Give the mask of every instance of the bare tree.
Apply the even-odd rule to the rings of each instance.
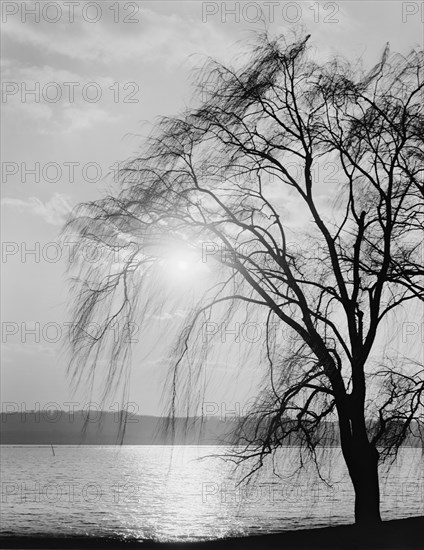
[[[264,316],[267,329],[263,352],[268,366],[267,382],[238,433],[245,445],[237,457],[255,459],[257,468],[292,436],[314,456],[327,420],[337,418],[341,448],[355,491],[355,519],[359,525],[380,522],[378,461],[395,453],[406,437],[423,423],[423,366],[407,360],[377,365],[371,355],[385,337],[382,322],[400,308],[408,309],[424,300],[423,269],[420,253],[423,223],[423,52],[414,50],[406,57],[385,50],[379,63],[368,73],[339,58],[319,64],[311,53],[308,36],[290,42],[261,35],[245,66],[234,70],[210,59],[198,74],[199,103],[179,117],[161,119],[140,152],[122,168],[120,193],[77,207],[65,231],[78,237],[78,249],[95,242],[110,252],[110,260],[90,265],[81,258],[74,288],[74,333],[70,371],[77,377],[93,372],[108,352],[108,330],[117,320],[138,323],[161,299],[145,292],[154,281],[157,265],[170,250],[180,249],[205,252],[215,277],[183,325],[174,349],[169,414],[174,416],[176,400],[188,383],[199,382],[204,348],[198,333],[213,311],[227,319],[241,310]],[[122,337],[118,347],[111,347],[107,363],[107,388],[121,381],[129,362],[129,346]],[[91,322],[104,319],[104,330],[88,339],[82,336]],[[326,182],[317,170],[328,162],[337,168],[336,178]],[[277,337],[276,324],[284,324],[297,338],[282,341]],[[367,392],[375,392],[374,411],[368,408]],[[119,262],[111,260],[120,249],[127,252]],[[218,249],[226,254],[211,254]]]

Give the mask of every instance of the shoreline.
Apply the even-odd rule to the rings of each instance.
[[[60,536],[46,535],[26,536],[0,535],[0,543],[2,548],[13,549],[66,549],[70,550],[106,548],[111,549],[128,549],[141,548],[145,550],[151,549],[222,550],[226,548],[233,550],[252,549],[277,549],[281,550],[318,548],[323,549],[358,550],[374,549],[395,550],[417,549],[423,547],[424,521],[424,515],[405,519],[385,521],[377,528],[372,530],[360,529],[354,525],[347,525],[290,531],[283,531],[277,534],[259,535],[247,537],[235,537],[204,541],[184,542],[157,542],[149,540],[124,540],[116,538],[81,536]]]

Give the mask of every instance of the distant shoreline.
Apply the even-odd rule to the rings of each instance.
[[[0,535],[0,543],[2,548],[13,549],[60,549],[75,550],[104,548],[111,549],[130,549],[139,548],[144,550],[157,549],[219,550],[227,548],[234,550],[248,549],[253,550],[274,550],[307,549],[311,550],[316,548],[325,549],[356,550],[365,549],[402,550],[423,548],[424,516],[410,518],[383,522],[379,527],[372,530],[360,529],[353,525],[343,525],[330,527],[282,532],[278,534],[261,535],[248,537],[238,537],[198,542],[158,542],[146,540],[125,540],[105,537],[51,536],[46,535],[26,536]]]
[[[100,410],[91,412],[78,410],[67,411],[44,409],[35,411],[26,411],[1,412],[0,417],[0,444],[5,445],[102,445],[106,446],[121,445],[194,445],[225,446],[237,443],[235,436],[239,424],[247,422],[245,417],[226,416],[222,414],[209,414],[202,417],[176,417],[171,420],[166,417],[130,414],[124,423],[121,413]],[[337,424],[329,421],[323,423],[317,435],[318,447],[340,447],[339,433]],[[423,448],[423,440],[410,434],[404,442],[404,447]],[[286,441],[286,447],[296,447],[304,443],[294,432]],[[244,434],[257,429],[256,421],[250,419],[250,424],[244,425]]]

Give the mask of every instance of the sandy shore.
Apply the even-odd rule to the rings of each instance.
[[[85,537],[23,536],[0,536],[0,544],[1,548],[27,549],[31,548],[80,550],[85,549],[103,548],[108,549],[129,549],[140,548],[144,550],[157,549],[222,550],[228,548],[232,550],[253,549],[258,550],[277,549],[281,550],[302,549],[328,549],[361,550],[381,549],[388,550],[413,549],[424,548],[424,516],[406,519],[383,522],[378,529],[371,530],[360,530],[353,525],[304,530],[282,532],[278,534],[242,537],[201,542],[181,543],[158,543],[151,541],[124,541],[108,538]]]

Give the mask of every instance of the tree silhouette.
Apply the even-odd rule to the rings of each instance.
[[[424,301],[423,270],[420,255],[423,221],[423,52],[414,50],[406,57],[385,50],[380,62],[367,73],[338,58],[322,64],[313,59],[308,36],[290,41],[260,36],[245,66],[236,70],[211,60],[198,72],[199,103],[180,116],[161,119],[139,153],[121,168],[119,192],[76,208],[66,228],[67,234],[78,235],[74,278],[72,357],[70,369],[76,380],[94,371],[107,356],[107,389],[123,381],[130,361],[128,337],[110,344],[110,328],[117,322],[148,324],[147,312],[158,306],[161,297],[150,292],[157,267],[171,249],[202,253],[215,277],[185,320],[173,351],[169,413],[172,418],[180,392],[199,381],[206,348],[199,334],[213,312],[228,320],[240,311],[264,316],[267,330],[263,349],[268,375],[253,407],[237,431],[243,450],[233,451],[239,460],[256,459],[252,471],[296,433],[298,444],[313,456],[323,436],[323,423],[336,417],[342,451],[355,491],[355,518],[358,525],[380,522],[378,462],[395,454],[407,436],[423,425],[423,367],[412,360],[375,362],[372,354],[385,334],[379,329],[386,318],[393,320],[394,311]],[[89,243],[103,247],[111,256],[96,264],[84,262],[80,250]],[[337,179],[323,180],[318,171],[326,162],[337,168]],[[283,323],[296,338],[280,340],[274,327]],[[103,319],[100,333],[87,339],[88,326]],[[119,262],[111,259],[124,250]],[[190,389],[187,398],[198,395]]]

